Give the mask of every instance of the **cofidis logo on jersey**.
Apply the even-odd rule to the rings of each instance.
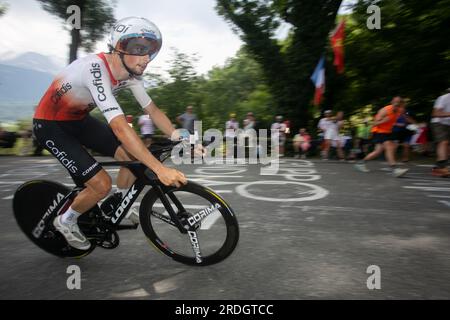
[[[99,101],[104,101],[106,100],[106,96],[104,93],[105,90],[103,86],[102,79],[102,75],[99,63],[92,63],[91,66],[90,72],[94,78],[92,82],[94,86],[95,86],[98,93],[98,97]]]
[[[57,104],[61,99],[63,95],[67,93],[71,88],[72,90],[72,85],[69,83],[64,83],[60,88],[56,90],[56,91],[51,97],[52,102],[55,104]]]

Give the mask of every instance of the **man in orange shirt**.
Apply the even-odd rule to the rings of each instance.
[[[376,158],[384,152],[386,158],[392,170],[392,174],[396,177],[402,176],[409,170],[407,169],[395,168],[396,163],[395,158],[395,147],[394,138],[392,135],[392,129],[398,118],[401,115],[404,108],[404,103],[402,97],[397,96],[392,99],[391,104],[379,110],[375,118],[371,132],[373,141],[375,144],[375,150],[369,154],[362,160],[359,163],[355,164],[355,168],[363,172],[369,172],[365,164],[365,162]]]

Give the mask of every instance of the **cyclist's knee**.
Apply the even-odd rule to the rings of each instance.
[[[112,180],[110,176],[106,173],[107,172],[103,170],[98,173],[86,183],[88,187],[92,189],[100,199],[104,198],[108,195],[112,188]]]

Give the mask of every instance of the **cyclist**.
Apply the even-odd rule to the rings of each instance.
[[[186,183],[186,177],[179,171],[163,166],[149,151],[133,129],[129,126],[120,106],[112,94],[121,89],[129,88],[143,109],[163,133],[177,139],[179,135],[168,118],[155,104],[145,91],[141,77],[148,64],[157,56],[162,44],[161,34],[156,25],[144,18],[128,17],[117,22],[112,28],[108,42],[109,52],[89,55],[74,61],[58,74],[42,98],[35,112],[33,122],[33,132],[39,143],[58,159],[68,171],[77,184],[82,184],[86,187],[79,193],[65,213],[55,218],[53,224],[72,247],[82,250],[89,249],[90,243],[77,225],[77,218],[87,211],[109,194],[112,184],[111,178],[93,157],[84,148],[89,148],[105,156],[110,156],[120,161],[138,160],[155,172],[163,184],[179,186]],[[124,196],[136,178],[128,169],[121,167],[117,179],[118,190]],[[101,122],[88,114],[97,105],[107,120],[108,124]]]

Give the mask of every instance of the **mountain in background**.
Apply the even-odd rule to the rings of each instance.
[[[0,103],[9,102],[21,102],[38,103],[40,99],[53,80],[53,74],[17,67],[0,64]]]
[[[54,75],[64,68],[65,64],[61,59],[55,57],[45,56],[41,54],[33,52],[28,52],[18,55],[11,52],[5,52],[0,54],[0,64],[18,67],[25,69],[29,69],[46,73],[49,73]]]

